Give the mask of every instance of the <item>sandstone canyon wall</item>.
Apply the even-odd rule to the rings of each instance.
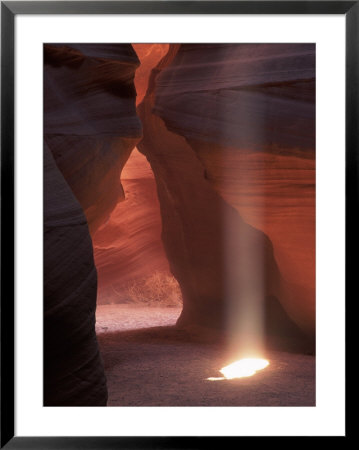
[[[95,232],[109,217],[112,211],[119,201],[125,199],[120,179],[121,171],[132,150],[142,134],[140,121],[137,116],[135,103],[136,91],[133,82],[136,68],[140,65],[137,56],[130,44],[65,44],[44,45],[44,106],[45,110],[44,129],[45,140],[53,154],[57,164],[85,212],[91,233]]]
[[[134,78],[139,61],[131,45],[119,44],[46,44],[44,77],[45,205],[44,264],[45,268],[44,315],[45,405],[106,405],[106,385],[95,334],[96,275],[90,233],[92,237],[103,284],[110,286],[114,280],[126,281],[126,274],[161,267],[172,272],[180,284],[185,305],[177,326],[199,330],[232,331],[240,323],[254,323],[262,313],[266,335],[302,338],[298,325],[310,335],[314,335],[315,284],[315,46],[308,45],[171,45],[167,54],[152,71],[148,91],[138,111],[143,124],[143,139],[137,146],[151,164],[157,187],[158,203],[152,175],[147,168],[138,170],[139,154],[127,168],[125,185],[128,190],[128,210],[120,206],[125,194],[119,176],[131,152],[142,136],[141,123],[136,114]],[[159,238],[160,227],[168,261],[164,258]]]
[[[150,277],[155,274],[163,280],[171,279],[175,282],[170,272],[168,262],[163,247],[161,236],[162,224],[155,180],[154,175],[146,158],[134,148],[121,173],[121,183],[124,188],[125,199],[117,204],[108,221],[92,234],[95,262],[98,274],[98,304],[123,303],[132,301],[130,290],[135,284],[150,281]],[[169,44],[132,44],[134,49],[140,61],[140,65],[136,70],[134,81],[136,89],[136,104],[141,102],[147,89],[149,77],[152,69],[168,51]]]
[[[45,162],[44,166],[45,222],[44,245],[44,365],[45,405],[89,406],[106,405],[107,395],[104,371],[99,354],[95,332],[95,317],[97,286],[97,277],[89,231],[93,234],[108,218],[115,207],[124,197],[120,179],[121,170],[142,133],[140,122],[136,114],[135,100],[136,94],[133,82],[135,71],[139,61],[131,45],[127,44],[50,44],[44,46],[44,138]]]
[[[87,223],[81,207],[60,172],[46,143],[44,153],[44,358],[44,406],[105,406],[107,401],[107,391],[103,365],[99,353],[95,331],[96,288],[97,276],[93,260],[92,245]]]
[[[199,327],[224,329],[241,320],[241,314],[253,300],[258,311],[263,310],[267,335],[300,336],[296,323],[310,335],[314,335],[315,284],[315,46],[310,44],[210,45],[171,45],[168,54],[153,71],[148,91],[139,111],[144,130],[144,137],[138,147],[149,160],[155,175],[161,207],[164,243],[171,269],[181,285],[184,307],[178,325],[184,327]]]

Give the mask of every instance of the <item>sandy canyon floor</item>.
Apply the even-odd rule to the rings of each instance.
[[[266,357],[270,362],[270,366],[251,377],[230,380],[210,381],[209,377],[220,377],[219,369],[228,364],[223,346],[190,341],[185,333],[175,329],[173,325],[180,311],[179,308],[152,308],[128,305],[102,305],[97,310],[97,326],[98,338],[105,366],[109,393],[108,406],[315,406],[315,356],[274,351],[267,353]]]
[[[107,305],[97,305],[96,316],[96,332],[98,336],[104,333],[113,333],[131,330],[135,330],[153,327],[164,326],[174,326],[181,311],[181,307],[151,307],[133,304],[111,304]]]

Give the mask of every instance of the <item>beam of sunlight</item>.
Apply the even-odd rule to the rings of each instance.
[[[266,272],[267,268],[266,241],[263,234],[242,221],[240,211],[238,215],[229,213],[224,217],[225,253],[224,257],[225,271],[225,288],[226,326],[229,349],[228,353],[234,355],[236,359],[247,358],[263,354],[265,346],[265,318],[266,306],[265,302],[268,279]]]

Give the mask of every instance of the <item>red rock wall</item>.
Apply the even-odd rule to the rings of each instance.
[[[148,83],[151,72],[153,68],[157,66],[158,62],[168,53],[169,48],[169,44],[132,44],[133,47],[140,61],[140,66],[137,68],[134,81],[137,93],[136,102],[137,105],[142,102],[148,87]]]
[[[155,180],[149,164],[144,155],[134,149],[122,172],[121,179],[125,194],[125,199],[116,206],[108,222],[101,227],[93,236],[94,255],[98,276],[98,303],[121,303],[130,301],[128,287],[136,282],[145,280],[156,272],[170,276],[169,265],[165,254],[161,237],[162,224]]]
[[[284,337],[300,336],[296,323],[313,335],[315,306],[314,263],[315,159],[314,46],[239,46],[171,45],[168,53],[152,72],[148,92],[139,109],[143,127],[143,138],[138,148],[149,160],[155,176],[162,222],[162,238],[171,271],[180,283],[185,306],[177,325],[187,328],[230,331],[244,318],[250,322],[249,307],[263,311],[266,334]],[[45,255],[45,404],[102,405],[106,403],[105,380],[94,331],[96,292],[96,272],[84,211],[96,248],[96,263],[101,267],[104,283],[110,287],[114,279],[125,280],[129,272],[151,270],[162,261],[167,268],[159,241],[160,221],[155,212],[158,207],[152,178],[127,171],[128,210],[118,209],[124,197],[119,175],[142,132],[135,108],[134,74],[139,61],[131,45],[57,45],[45,46],[44,94],[45,100]]]
[[[267,332],[280,335],[298,333],[289,316],[309,333],[313,333],[315,302],[314,292],[315,170],[315,47],[310,45],[191,45],[171,46],[169,53],[153,72],[149,90],[139,109],[145,135],[138,147],[149,159],[157,181],[163,224],[163,238],[171,269],[180,283],[184,299],[184,308],[179,325],[225,328],[234,310],[239,321],[238,305],[250,297],[263,298]]]
[[[96,267],[98,272],[98,303],[118,303],[130,301],[128,291],[128,286],[147,279],[155,273],[159,273],[163,276],[171,276],[161,237],[162,223],[156,185],[153,173],[145,157],[134,148],[121,173],[121,183],[124,189],[124,200],[118,203],[107,222],[92,234]],[[140,65],[136,70],[134,81],[137,94],[136,101],[137,105],[142,100],[147,89],[149,77],[152,69],[168,51],[169,44],[132,44],[140,61]]]

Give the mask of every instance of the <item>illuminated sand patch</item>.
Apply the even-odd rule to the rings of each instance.
[[[111,305],[97,305],[96,316],[96,331],[97,335],[109,333],[114,333],[153,327],[174,326],[181,312],[182,307],[158,307],[127,304],[113,304]]]
[[[207,380],[214,381],[247,377],[253,376],[256,372],[265,368],[270,364],[267,360],[259,358],[244,358],[233,363],[221,369],[220,371],[225,377],[213,377],[207,378]]]

